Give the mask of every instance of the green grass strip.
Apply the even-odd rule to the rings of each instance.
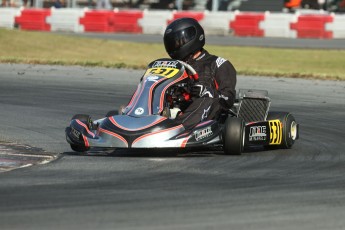
[[[96,66],[119,68],[131,68],[138,69],[145,68],[148,63],[155,59],[167,57],[163,44],[156,44],[138,43],[79,37],[67,36],[41,32],[32,32],[13,30],[0,29],[0,62],[42,64],[67,65]],[[345,50],[292,49],[272,48],[243,47],[223,46],[215,46],[207,45],[206,48],[209,52],[228,59],[233,63],[239,74],[254,75],[322,79],[345,80]]]

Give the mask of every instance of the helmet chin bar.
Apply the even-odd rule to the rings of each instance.
[[[186,56],[183,60],[185,62],[191,62],[189,61],[193,60],[193,58],[194,54],[190,54]]]
[[[203,49],[202,47],[201,49],[188,55],[187,56],[183,61],[188,63],[189,62],[198,58],[200,55]]]

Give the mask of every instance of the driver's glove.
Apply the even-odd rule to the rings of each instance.
[[[194,97],[209,97],[213,98],[213,95],[209,89],[204,85],[198,82],[199,83],[194,84],[191,89],[191,95]]]

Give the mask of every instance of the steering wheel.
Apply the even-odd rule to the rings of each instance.
[[[179,61],[190,73],[191,78],[195,80],[196,82],[199,78],[198,74],[193,67],[185,62],[179,60]]]

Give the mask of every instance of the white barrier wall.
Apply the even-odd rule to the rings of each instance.
[[[219,35],[224,35],[224,36],[229,34],[230,30],[229,24],[233,14],[235,13],[231,12],[212,12],[206,11],[204,15],[204,19],[200,21],[200,23],[203,27],[205,31],[206,34]]]
[[[169,11],[151,11],[145,10],[143,13],[143,18],[139,20],[139,24],[142,28],[143,33],[146,34],[164,34],[164,32],[169,20],[172,20],[173,16],[173,12]]]
[[[0,27],[6,28],[10,28],[10,29],[14,28],[15,22],[15,16],[17,16],[20,14],[21,10],[20,8],[0,8]]]
[[[84,17],[85,11],[86,10],[80,9],[59,9],[51,8],[51,16],[46,17],[46,22],[51,25],[51,31],[59,31],[80,32],[84,32],[84,26],[79,24],[79,19],[83,17]]]
[[[265,20],[261,22],[259,26],[261,28],[260,29],[264,30],[264,37],[278,37],[297,38],[296,31],[290,29],[290,23],[296,22],[298,17],[294,14],[274,13],[265,12]]]
[[[333,22],[331,23],[327,23],[326,26],[326,30],[334,32],[333,33],[333,38],[345,38],[345,15],[334,15]]]

